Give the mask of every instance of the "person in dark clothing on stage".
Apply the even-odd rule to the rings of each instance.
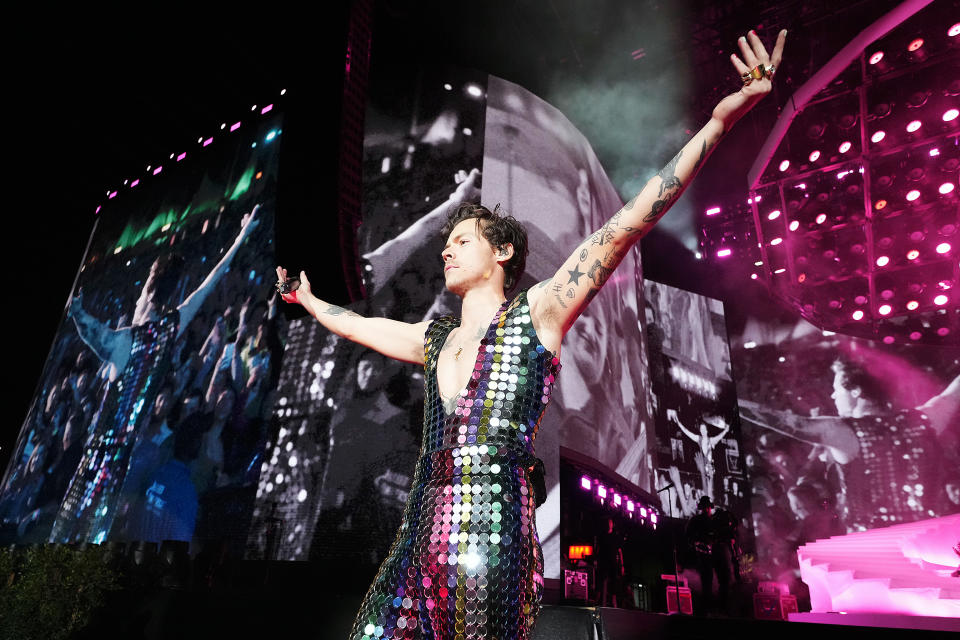
[[[727,511],[721,508],[716,509],[708,496],[703,496],[698,503],[698,513],[691,518],[687,526],[686,535],[696,557],[696,567],[701,579],[703,614],[713,613],[713,578],[715,572],[717,577],[719,612],[726,614],[728,605],[728,595],[735,556],[737,526],[736,519]]]
[[[625,543],[624,535],[616,528],[613,518],[607,518],[606,529],[597,539],[597,584],[600,597],[599,602],[600,606],[607,606],[618,607],[618,601],[622,603],[622,599],[625,570],[623,550]]]
[[[577,247],[551,277],[509,299],[507,295],[524,273],[528,235],[516,219],[481,206],[464,204],[454,210],[442,232],[447,242],[441,253],[446,289],[462,299],[460,319],[451,316],[415,323],[359,315],[315,297],[305,272],[290,280],[282,267],[277,267],[278,289],[285,301],[300,304],[328,330],[395,359],[424,366],[426,394],[423,445],[397,538],[364,600],[349,637],[353,640],[369,638],[490,638],[527,640],[539,611],[543,587],[543,561],[533,513],[537,483],[531,471],[535,438],[560,368],[561,341],[633,247],[669,209],[702,166],[711,150],[732,125],[772,89],[772,76],[781,59],[787,31],[781,31],[771,57],[754,31],[739,40],[740,56],[730,57],[744,85],[717,105],[710,120],[641,191]]]

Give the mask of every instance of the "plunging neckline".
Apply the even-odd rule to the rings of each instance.
[[[474,362],[474,368],[469,372],[467,381],[462,385],[458,389],[454,395],[450,396],[450,400],[457,400],[459,404],[459,398],[464,396],[476,370],[476,363],[482,359],[484,351],[484,340],[489,336],[492,326],[498,323],[500,317],[512,301],[508,299],[503,301],[495,313],[488,325],[486,332],[478,344],[477,351]],[[440,356],[453,329],[450,330],[444,338],[444,342],[439,351],[434,369],[434,382],[444,416],[448,417],[455,414],[456,409],[452,412],[448,412],[446,406],[445,397],[440,389],[439,378]],[[462,325],[462,318],[458,320],[454,329],[459,329]]]

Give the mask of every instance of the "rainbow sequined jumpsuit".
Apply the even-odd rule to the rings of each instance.
[[[526,290],[501,306],[481,342],[470,382],[459,396],[455,413],[447,416],[438,391],[436,372],[439,353],[449,333],[460,323],[449,316],[432,321],[425,335],[425,411],[422,449],[398,534],[363,602],[349,639],[354,640],[392,638],[508,640],[528,638],[540,607],[543,562],[535,525],[533,488],[526,468],[533,455],[534,439],[560,366],[558,359],[539,342],[531,322]]]

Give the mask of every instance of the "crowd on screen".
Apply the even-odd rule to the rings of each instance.
[[[272,252],[264,250],[271,237],[264,232],[247,240],[256,246],[242,248],[202,309],[176,341],[171,366],[138,430],[128,467],[119,514],[109,537],[130,540],[191,539],[194,534],[216,536],[216,497],[223,498],[232,489],[256,488],[266,436],[266,422],[272,403],[281,353],[276,302],[271,294]],[[29,411],[0,493],[0,542],[44,542],[85,447],[90,444],[110,385],[109,369],[86,347],[68,318],[57,335],[40,386]],[[252,204],[227,201],[207,214],[193,215],[158,243],[143,240],[114,254],[110,251],[94,252],[85,264],[80,279],[86,311],[112,328],[127,326],[145,272],[162,251],[178,251],[188,264],[177,291],[181,298],[196,288],[236,236],[241,216]],[[262,214],[261,225],[271,230],[270,213]],[[163,510],[178,509],[177,518],[163,517]]]

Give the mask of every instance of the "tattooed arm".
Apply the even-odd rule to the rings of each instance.
[[[723,99],[714,110],[710,120],[645,186],[642,191],[577,247],[553,278],[530,290],[529,299],[541,338],[557,344],[621,262],[627,251],[654,226],[687,187],[724,133],[773,87],[770,79],[765,77],[742,87],[740,91]],[[731,60],[740,73],[759,64],[779,66],[786,34],[783,30],[779,35],[771,58],[756,34],[750,31],[749,38],[741,38],[739,44],[744,63],[735,54]]]
[[[282,296],[285,301],[291,303],[299,303],[327,329],[340,336],[373,349],[391,358],[422,365],[424,361],[424,336],[429,323],[423,322],[412,324],[379,317],[369,318],[338,306],[323,301],[312,294],[310,283],[305,273],[301,270],[299,288],[293,292]],[[277,267],[278,280],[283,281],[287,278],[287,270]]]

